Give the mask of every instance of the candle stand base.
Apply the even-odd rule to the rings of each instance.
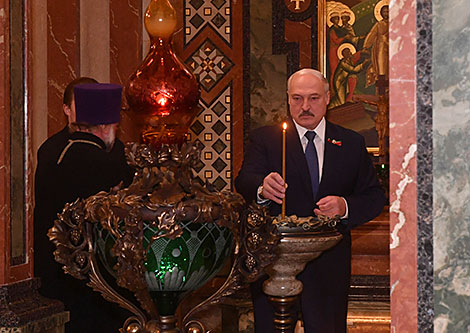
[[[156,332],[175,333],[180,333],[180,331],[177,327],[177,317],[173,315],[169,316],[160,316],[160,331],[156,331]]]
[[[274,307],[274,328],[276,333],[292,333],[294,327],[297,320],[292,315],[292,311],[297,301],[297,295],[295,296],[280,297],[274,296],[269,296],[268,299]]]
[[[274,322],[275,332],[291,332],[295,324],[297,318],[292,318],[292,309],[303,289],[302,282],[296,279],[296,276],[303,271],[307,263],[317,258],[324,251],[329,249],[334,246],[342,239],[342,235],[334,229],[335,221],[323,220],[312,218],[299,218],[292,216],[281,220],[278,226],[281,236],[280,242],[275,250],[277,257],[273,263],[266,268],[266,272],[270,278],[263,283],[263,290],[274,307],[275,313]]]

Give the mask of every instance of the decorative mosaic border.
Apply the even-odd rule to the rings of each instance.
[[[185,62],[196,76],[200,83],[203,91],[200,103],[201,111],[190,127],[189,140],[201,142],[204,147],[201,157],[202,165],[195,170],[199,181],[213,184],[219,190],[232,190],[232,147],[233,91],[231,77],[229,83],[226,76],[232,76],[237,62],[234,58],[234,54],[226,49],[222,43],[232,48],[233,38],[232,16],[236,5],[228,0],[183,0],[184,30],[184,49],[192,49],[191,54],[187,54]],[[214,97],[215,90],[218,95]]]
[[[318,13],[318,5],[316,1],[311,1],[310,6],[301,12],[295,13],[289,10],[286,6],[284,2],[273,1],[272,8],[272,25],[273,29],[272,36],[272,51],[273,55],[278,54],[283,54],[287,55],[287,77],[288,77],[300,68],[300,54],[298,42],[285,42],[285,21],[288,20],[294,22],[302,22],[310,18],[311,18],[315,24],[312,24],[311,31],[311,64],[312,68],[318,68],[317,58],[318,40],[316,28]]]
[[[416,59],[417,75],[417,178],[417,234],[418,274],[417,278],[418,288],[418,332],[432,332],[434,328],[434,281],[433,274],[434,268],[433,259],[433,155],[432,82],[432,2],[425,0],[417,0],[417,55]]]
[[[233,62],[222,52],[210,38],[207,38],[194,52],[186,62],[187,65],[191,68],[193,72],[198,78],[202,88],[208,92],[228,73],[233,66]]]
[[[232,177],[231,173],[232,167],[231,163],[232,159],[232,142],[231,138],[232,130],[231,126],[232,110],[232,87],[230,83],[211,103],[207,104],[201,99],[200,104],[202,109],[197,118],[190,128],[190,141],[200,141],[204,146],[201,156],[202,165],[196,169],[197,177],[202,183],[206,180],[214,185],[219,190],[232,190]]]
[[[211,27],[221,38],[223,40],[230,45],[232,45],[232,8],[231,1],[225,0],[213,0],[209,1],[199,0],[191,0],[189,1],[185,1],[184,13],[185,25],[185,33],[184,35],[185,45],[189,44],[192,40],[208,27]]]

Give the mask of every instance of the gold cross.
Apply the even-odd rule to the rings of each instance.
[[[290,0],[290,2],[294,2],[296,3],[295,6],[295,10],[300,10],[300,2],[304,2],[306,0]]]

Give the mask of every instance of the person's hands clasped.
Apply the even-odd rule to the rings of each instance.
[[[285,193],[287,186],[282,177],[277,172],[272,172],[265,177],[263,181],[263,190],[261,194],[264,198],[271,200],[281,205],[282,200],[285,196]]]
[[[346,213],[346,205],[344,199],[338,196],[328,196],[324,197],[317,202],[318,209],[314,209],[314,213],[317,215],[324,215],[329,217],[333,217],[337,215],[343,217]]]

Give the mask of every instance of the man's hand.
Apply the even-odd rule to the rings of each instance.
[[[287,185],[282,178],[278,173],[273,172],[264,178],[263,183],[263,190],[261,194],[264,198],[269,199],[279,204],[283,203],[282,202],[282,198],[284,198]]]
[[[317,215],[324,215],[329,217],[333,217],[337,215],[341,216],[341,217],[345,215],[346,211],[346,207],[344,199],[340,197],[336,196],[328,196],[321,199],[317,202],[318,209],[314,209],[314,213]]]

